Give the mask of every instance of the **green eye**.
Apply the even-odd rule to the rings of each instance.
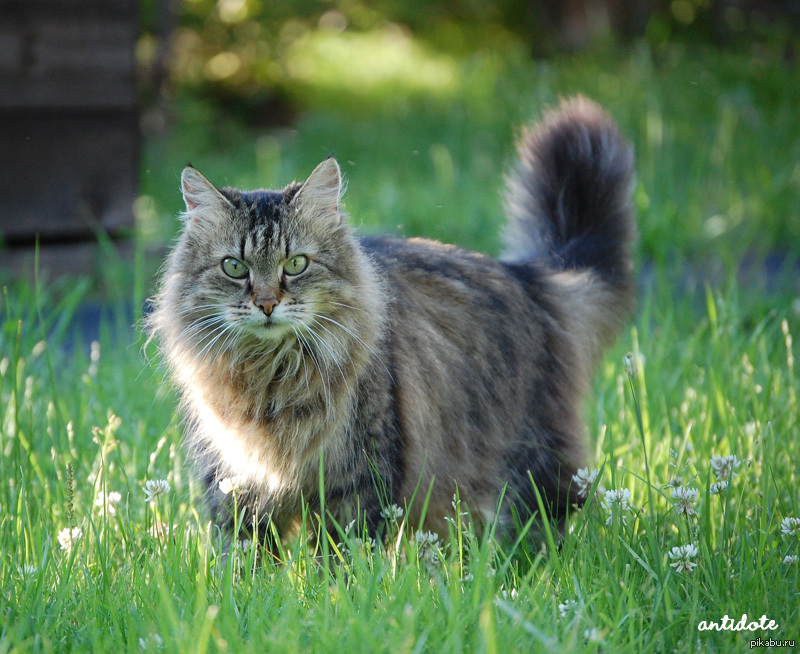
[[[241,279],[247,276],[249,269],[244,263],[237,259],[232,257],[225,257],[221,263],[221,267],[224,273],[230,277],[237,279]]]
[[[309,262],[306,256],[302,255],[297,255],[290,258],[284,265],[284,272],[288,275],[297,275],[303,272],[307,267]]]

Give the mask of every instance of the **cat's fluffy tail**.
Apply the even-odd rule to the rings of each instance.
[[[567,313],[586,333],[580,337],[594,359],[599,353],[600,347],[610,341],[630,312],[635,297],[630,248],[637,232],[631,202],[634,177],[634,160],[632,148],[608,114],[592,101],[579,97],[563,101],[558,108],[545,114],[538,126],[523,133],[519,146],[519,162],[508,178],[507,210],[509,219],[504,260],[541,266],[553,271],[556,283],[563,291]]]

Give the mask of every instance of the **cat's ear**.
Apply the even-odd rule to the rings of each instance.
[[[183,171],[181,177],[181,191],[189,214],[200,208],[204,208],[213,211],[219,211],[223,209],[232,207],[230,201],[226,198],[197,170],[191,166],[186,166]]]
[[[338,163],[333,157],[329,157],[320,163],[309,176],[291,202],[296,208],[314,219],[329,219],[336,225],[341,221],[340,206],[340,201],[343,190],[342,178]]]

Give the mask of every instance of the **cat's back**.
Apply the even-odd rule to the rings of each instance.
[[[370,237],[360,240],[381,277],[387,295],[386,317],[397,349],[406,349],[404,360],[418,360],[421,367],[436,367],[438,371],[477,378],[485,375],[484,388],[491,391],[496,384],[493,379],[498,376],[508,380],[540,375],[542,361],[548,354],[546,346],[556,328],[554,317],[557,311],[551,296],[546,272],[533,265],[526,266],[522,275],[512,267],[479,253],[455,246],[421,238],[403,239],[388,237]]]
[[[441,312],[449,308],[455,308],[459,313],[448,317],[458,320],[463,312],[467,312],[466,318],[472,326],[480,314],[513,320],[515,314],[523,313],[525,320],[530,320],[530,313],[549,303],[546,271],[528,264],[523,271],[482,254],[456,246],[422,238],[405,239],[385,236],[371,236],[359,239],[361,244],[383,276],[392,304],[411,309],[410,303],[416,302],[415,310]]]

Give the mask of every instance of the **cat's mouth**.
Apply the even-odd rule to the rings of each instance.
[[[273,334],[281,331],[286,331],[287,324],[278,322],[268,319],[264,321],[262,326],[264,331],[269,334]]]
[[[248,321],[243,325],[246,331],[252,335],[260,339],[273,341],[278,340],[282,340],[287,334],[291,333],[291,326],[283,320],[276,320],[272,317],[265,317],[256,321]]]

